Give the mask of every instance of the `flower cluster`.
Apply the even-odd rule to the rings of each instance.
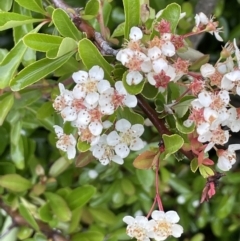
[[[156,240],[156,241],[160,241],[164,240],[170,236],[172,236],[176,238],[179,238],[183,232],[183,227],[180,225],[176,223],[178,223],[180,219],[178,215],[175,211],[167,211],[169,212],[158,211],[154,210],[151,215],[152,219],[150,220],[143,216],[138,216],[134,218],[130,216],[124,216],[123,221],[128,225],[127,228],[127,233],[131,238],[135,238],[139,241],[150,241],[150,238],[152,238]]]
[[[103,69],[98,66],[93,66],[88,72],[84,71],[80,71],[73,73],[72,77],[76,85],[70,90],[65,89],[64,85],[59,83],[60,96],[59,94],[54,101],[53,106],[61,115],[64,122],[71,122],[72,126],[76,127],[80,142],[86,142],[90,144],[94,156],[99,159],[101,163],[105,165],[112,161],[121,164],[123,163],[123,158],[127,157],[131,149],[132,150],[140,150],[143,146],[143,141],[139,138],[142,134],[144,130],[142,125],[138,124],[132,125],[129,121],[122,119],[116,122],[116,129],[108,134],[103,134],[104,130],[112,126],[112,123],[105,117],[112,115],[117,108],[126,106],[133,109],[137,104],[137,98],[133,95],[128,94],[123,85],[122,81],[117,81],[114,87],[111,87],[110,82],[104,79],[104,74]],[[76,141],[73,135],[67,135],[63,133],[63,129],[59,126],[55,126],[55,131],[59,139],[57,142],[57,147],[68,154],[68,158],[73,159],[76,153],[75,147]]]
[[[240,149],[240,144],[229,145],[227,150],[220,149],[219,146],[223,146],[228,142],[231,135],[230,132],[236,132],[240,131],[240,113],[239,108],[234,107],[230,101],[230,97],[236,94],[240,96],[240,72],[239,67],[235,67],[234,57],[232,56],[235,52],[235,58],[237,61],[237,65],[239,66],[240,53],[235,41],[233,45],[228,43],[224,48],[223,51],[227,57],[224,62],[217,61],[219,62],[214,66],[208,63],[203,65],[200,70],[204,83],[204,87],[201,89],[196,98],[192,103],[191,113],[187,121],[185,121],[185,125],[189,126],[193,121],[196,125],[196,131],[198,135],[198,141],[202,143],[208,143],[205,148],[205,152],[208,152],[213,147],[217,150],[218,160],[218,168],[224,171],[228,171],[236,161],[236,155],[235,151]]]
[[[152,85],[159,89],[159,91],[164,92],[170,80],[175,82],[188,73],[188,68],[190,64],[188,60],[184,60],[176,56],[176,51],[185,46],[184,37],[171,33],[170,23],[163,19],[156,25],[156,31],[158,31],[160,35],[158,38],[157,34],[152,40],[149,40],[145,45],[140,41],[143,37],[143,33],[139,27],[132,27],[130,31],[129,38],[130,40],[126,43],[126,47],[119,51],[116,57],[122,64],[128,68],[128,72],[126,76],[126,82],[130,85],[137,85],[145,79]],[[196,15],[196,26],[201,29],[204,24],[205,28],[205,31],[215,34],[216,38],[221,41],[223,41],[219,35],[218,23],[213,21],[213,18],[209,20],[206,16],[202,14]]]

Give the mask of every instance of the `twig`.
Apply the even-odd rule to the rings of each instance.
[[[42,222],[43,221],[36,220],[41,232],[48,238],[52,240],[53,241],[70,241],[69,239],[59,232],[50,228],[47,224]],[[18,211],[13,211],[9,206],[4,203],[2,199],[0,199],[0,208],[4,210],[12,219],[15,226],[15,227],[20,226],[24,226],[31,227],[24,218],[20,215]]]

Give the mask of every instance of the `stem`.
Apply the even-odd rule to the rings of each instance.
[[[104,40],[106,40],[106,32],[104,24],[103,13],[103,2],[104,1],[100,0],[100,4],[98,17],[97,17],[99,24],[101,32],[101,34]]]
[[[159,158],[156,164],[155,177],[155,183],[156,195],[155,199],[157,200],[159,210],[162,211],[164,211],[161,199],[159,192],[159,164],[160,160]]]
[[[151,108],[151,107],[147,102],[141,95],[137,95],[138,103],[138,105],[143,111],[153,124],[155,126],[159,133],[161,140],[163,134],[167,134],[170,135],[171,133],[165,126],[164,122],[163,120],[158,118],[157,112]],[[182,149],[180,149],[181,153],[185,155],[189,160],[192,160],[194,157],[193,153],[190,151],[186,151]]]

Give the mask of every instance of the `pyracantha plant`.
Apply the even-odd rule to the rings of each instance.
[[[189,162],[189,168],[195,173],[199,172],[207,180],[200,202],[208,201],[216,192],[217,181],[223,176],[222,172],[229,171],[236,162],[236,151],[240,149],[240,144],[227,144],[232,133],[240,131],[240,109],[231,103],[231,96],[240,95],[240,52],[235,40],[224,45],[216,63],[209,64],[209,57],[192,48],[188,37],[204,33],[210,33],[219,41],[224,41],[220,35],[222,29],[214,17],[207,16],[203,13],[196,14],[194,26],[189,33],[179,34],[177,29],[179,21],[186,16],[178,4],[172,3],[157,13],[146,3],[136,0],[124,0],[125,22],[119,25],[111,38],[104,22],[102,11],[102,1],[90,1],[85,9],[75,9],[58,0],[52,0],[52,6],[45,11],[43,7],[39,5],[39,13],[45,15],[45,20],[35,18],[35,22],[42,22],[18,43],[31,49],[46,53],[46,57],[22,69],[18,74],[13,76],[10,85],[11,90],[19,91],[43,78],[50,73],[62,67],[69,68],[67,64],[80,67],[71,72],[72,66],[67,74],[71,77],[61,76],[58,80],[58,90],[51,96],[52,106],[62,119],[53,124],[56,137],[56,146],[64,157],[71,160],[76,158],[81,166],[85,165],[79,156],[83,153],[92,156],[92,161],[104,165],[125,165],[126,159],[135,152],[135,158],[130,161],[136,169],[152,169],[155,173],[155,195],[151,209],[146,215],[126,216],[122,219],[127,225],[126,234],[140,241],[148,241],[152,239],[160,241],[172,236],[178,239],[184,232],[178,213],[173,210],[164,211],[164,207],[159,190],[159,172],[162,162],[173,156]],[[145,129],[150,126],[159,134],[154,146],[149,146],[144,137]],[[53,24],[60,35],[49,35],[37,32],[44,24]],[[100,33],[86,20],[97,15]],[[122,43],[117,43],[116,37],[123,37]],[[25,2],[18,0],[19,4],[27,8]],[[67,22],[68,28],[62,27],[62,22]],[[215,154],[215,160],[208,152]]]

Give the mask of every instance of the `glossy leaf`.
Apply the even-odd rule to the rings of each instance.
[[[96,231],[89,231],[85,232],[82,232],[74,235],[71,241],[87,240],[88,241],[100,241],[104,240],[104,234]]]
[[[156,86],[151,85],[147,82],[146,82],[143,89],[141,93],[144,97],[151,100],[155,98],[157,96],[158,92],[158,88],[154,87]]]
[[[83,141],[78,141],[77,144],[77,149],[81,152],[87,152],[90,148],[91,147],[89,143],[85,141],[81,142]]]
[[[155,174],[153,170],[141,170],[137,169],[136,172],[136,174],[137,178],[141,185],[148,189],[149,188],[153,185],[154,181]]]
[[[138,169],[148,169],[152,167],[154,163],[154,159],[156,155],[156,152],[152,151],[146,151],[137,156],[133,162],[133,166]]]
[[[78,51],[81,59],[82,59],[83,62],[87,69],[89,69],[96,65],[100,66],[104,71],[105,77],[107,80],[111,81],[111,72],[113,69],[113,67],[104,59],[102,55],[96,47],[90,40],[86,39],[82,39],[79,43]]]
[[[22,204],[20,204],[19,207],[19,211],[21,215],[27,222],[31,227],[38,231],[39,229],[38,225],[34,218],[33,217],[33,216],[27,208]]]
[[[112,33],[111,38],[122,36],[124,35],[125,26],[125,22],[122,23],[117,26],[117,28],[115,28],[113,34]]]
[[[86,186],[75,188],[66,198],[68,204],[71,210],[75,210],[73,209],[79,208],[83,206],[92,198],[95,193],[96,189],[93,186],[87,185]]]
[[[117,110],[117,119],[121,119],[123,118],[128,120],[132,125],[135,124],[142,124],[144,123],[144,119],[141,115],[134,112],[130,109],[126,107],[120,110]]]
[[[30,0],[32,1],[26,0],[15,0],[18,4],[25,8],[35,12],[42,13],[44,16],[46,13],[46,12],[43,7],[42,5],[42,1],[40,0]]]
[[[15,145],[16,144],[11,144],[11,147],[10,152],[12,161],[13,161],[18,169],[24,169],[25,165],[24,148],[23,143],[23,139],[22,135],[19,139],[17,144]]]
[[[70,221],[71,217],[71,212],[66,201],[60,196],[56,194],[48,192],[44,194],[49,202],[53,213],[54,213],[59,220],[60,221],[65,222]]]
[[[49,175],[53,177],[57,177],[59,175],[67,169],[71,163],[72,162],[68,160],[62,157],[60,158],[56,161],[54,162],[49,171]]]
[[[14,192],[22,192],[27,190],[31,188],[32,185],[30,181],[17,174],[8,174],[0,177],[0,186]]]
[[[170,135],[171,136],[164,134],[162,137],[164,142],[165,150],[164,149],[165,159],[172,154],[176,152],[181,148],[184,143],[184,141],[182,137],[176,134]]]
[[[114,223],[116,219],[116,217],[113,212],[106,208],[101,208],[101,207],[99,208],[89,208],[90,213],[93,215],[94,219],[99,221],[100,222],[110,225],[114,224]]]
[[[14,103],[14,98],[13,94],[8,94],[4,96],[4,97],[0,102],[0,126],[2,125],[7,115],[11,109]]]
[[[17,69],[22,60],[22,58],[24,55],[27,49],[28,48],[24,45],[22,40],[21,40],[11,49],[5,57],[3,61],[1,62],[0,67],[1,76],[0,87],[2,89],[8,86],[10,81]]]
[[[38,19],[32,18],[28,16],[26,16],[19,14],[11,12],[0,12],[0,31],[1,31],[18,26],[25,24],[27,24],[39,22],[43,21],[43,19]]]
[[[197,171],[198,167],[198,160],[199,159],[195,158],[191,161],[190,165],[191,171],[195,173]]]
[[[10,0],[6,1],[2,0],[1,2],[0,0],[0,8],[1,10],[6,12],[10,10],[11,9],[13,0]]]
[[[70,19],[66,12],[59,8],[53,11],[52,20],[55,26],[61,35],[65,37],[69,37],[74,39],[78,41],[79,40],[83,38],[82,34],[76,27]]]
[[[131,27],[137,26],[136,27],[140,24],[140,1],[138,0],[123,0],[124,9],[125,13],[125,28],[124,35],[125,39],[129,39],[129,35]]]
[[[55,49],[59,47],[63,39],[62,37],[58,36],[51,35],[40,33],[31,33],[29,34],[28,34],[23,38],[24,44],[33,49],[42,52],[47,52],[53,49]]]
[[[177,3],[174,3],[170,4],[164,9],[162,13],[158,19],[159,22],[161,19],[165,19],[166,20],[171,23],[170,24],[171,32],[174,33],[178,24],[180,17],[181,12],[181,8]]]
[[[204,165],[200,165],[199,167],[199,171],[201,175],[205,178],[210,177],[208,176],[213,176],[214,175],[214,171],[209,167]]]
[[[98,14],[99,8],[99,4],[100,4],[98,0],[89,0],[86,5],[84,10],[85,15],[89,15],[96,16]]]
[[[14,91],[18,91],[32,84],[33,84],[43,78],[49,74],[51,74],[55,70],[64,64],[71,57],[72,53],[69,53],[56,59],[49,59],[45,58],[38,61],[26,67],[26,68],[19,72],[19,73],[16,77],[12,79],[10,85],[12,90]]]

